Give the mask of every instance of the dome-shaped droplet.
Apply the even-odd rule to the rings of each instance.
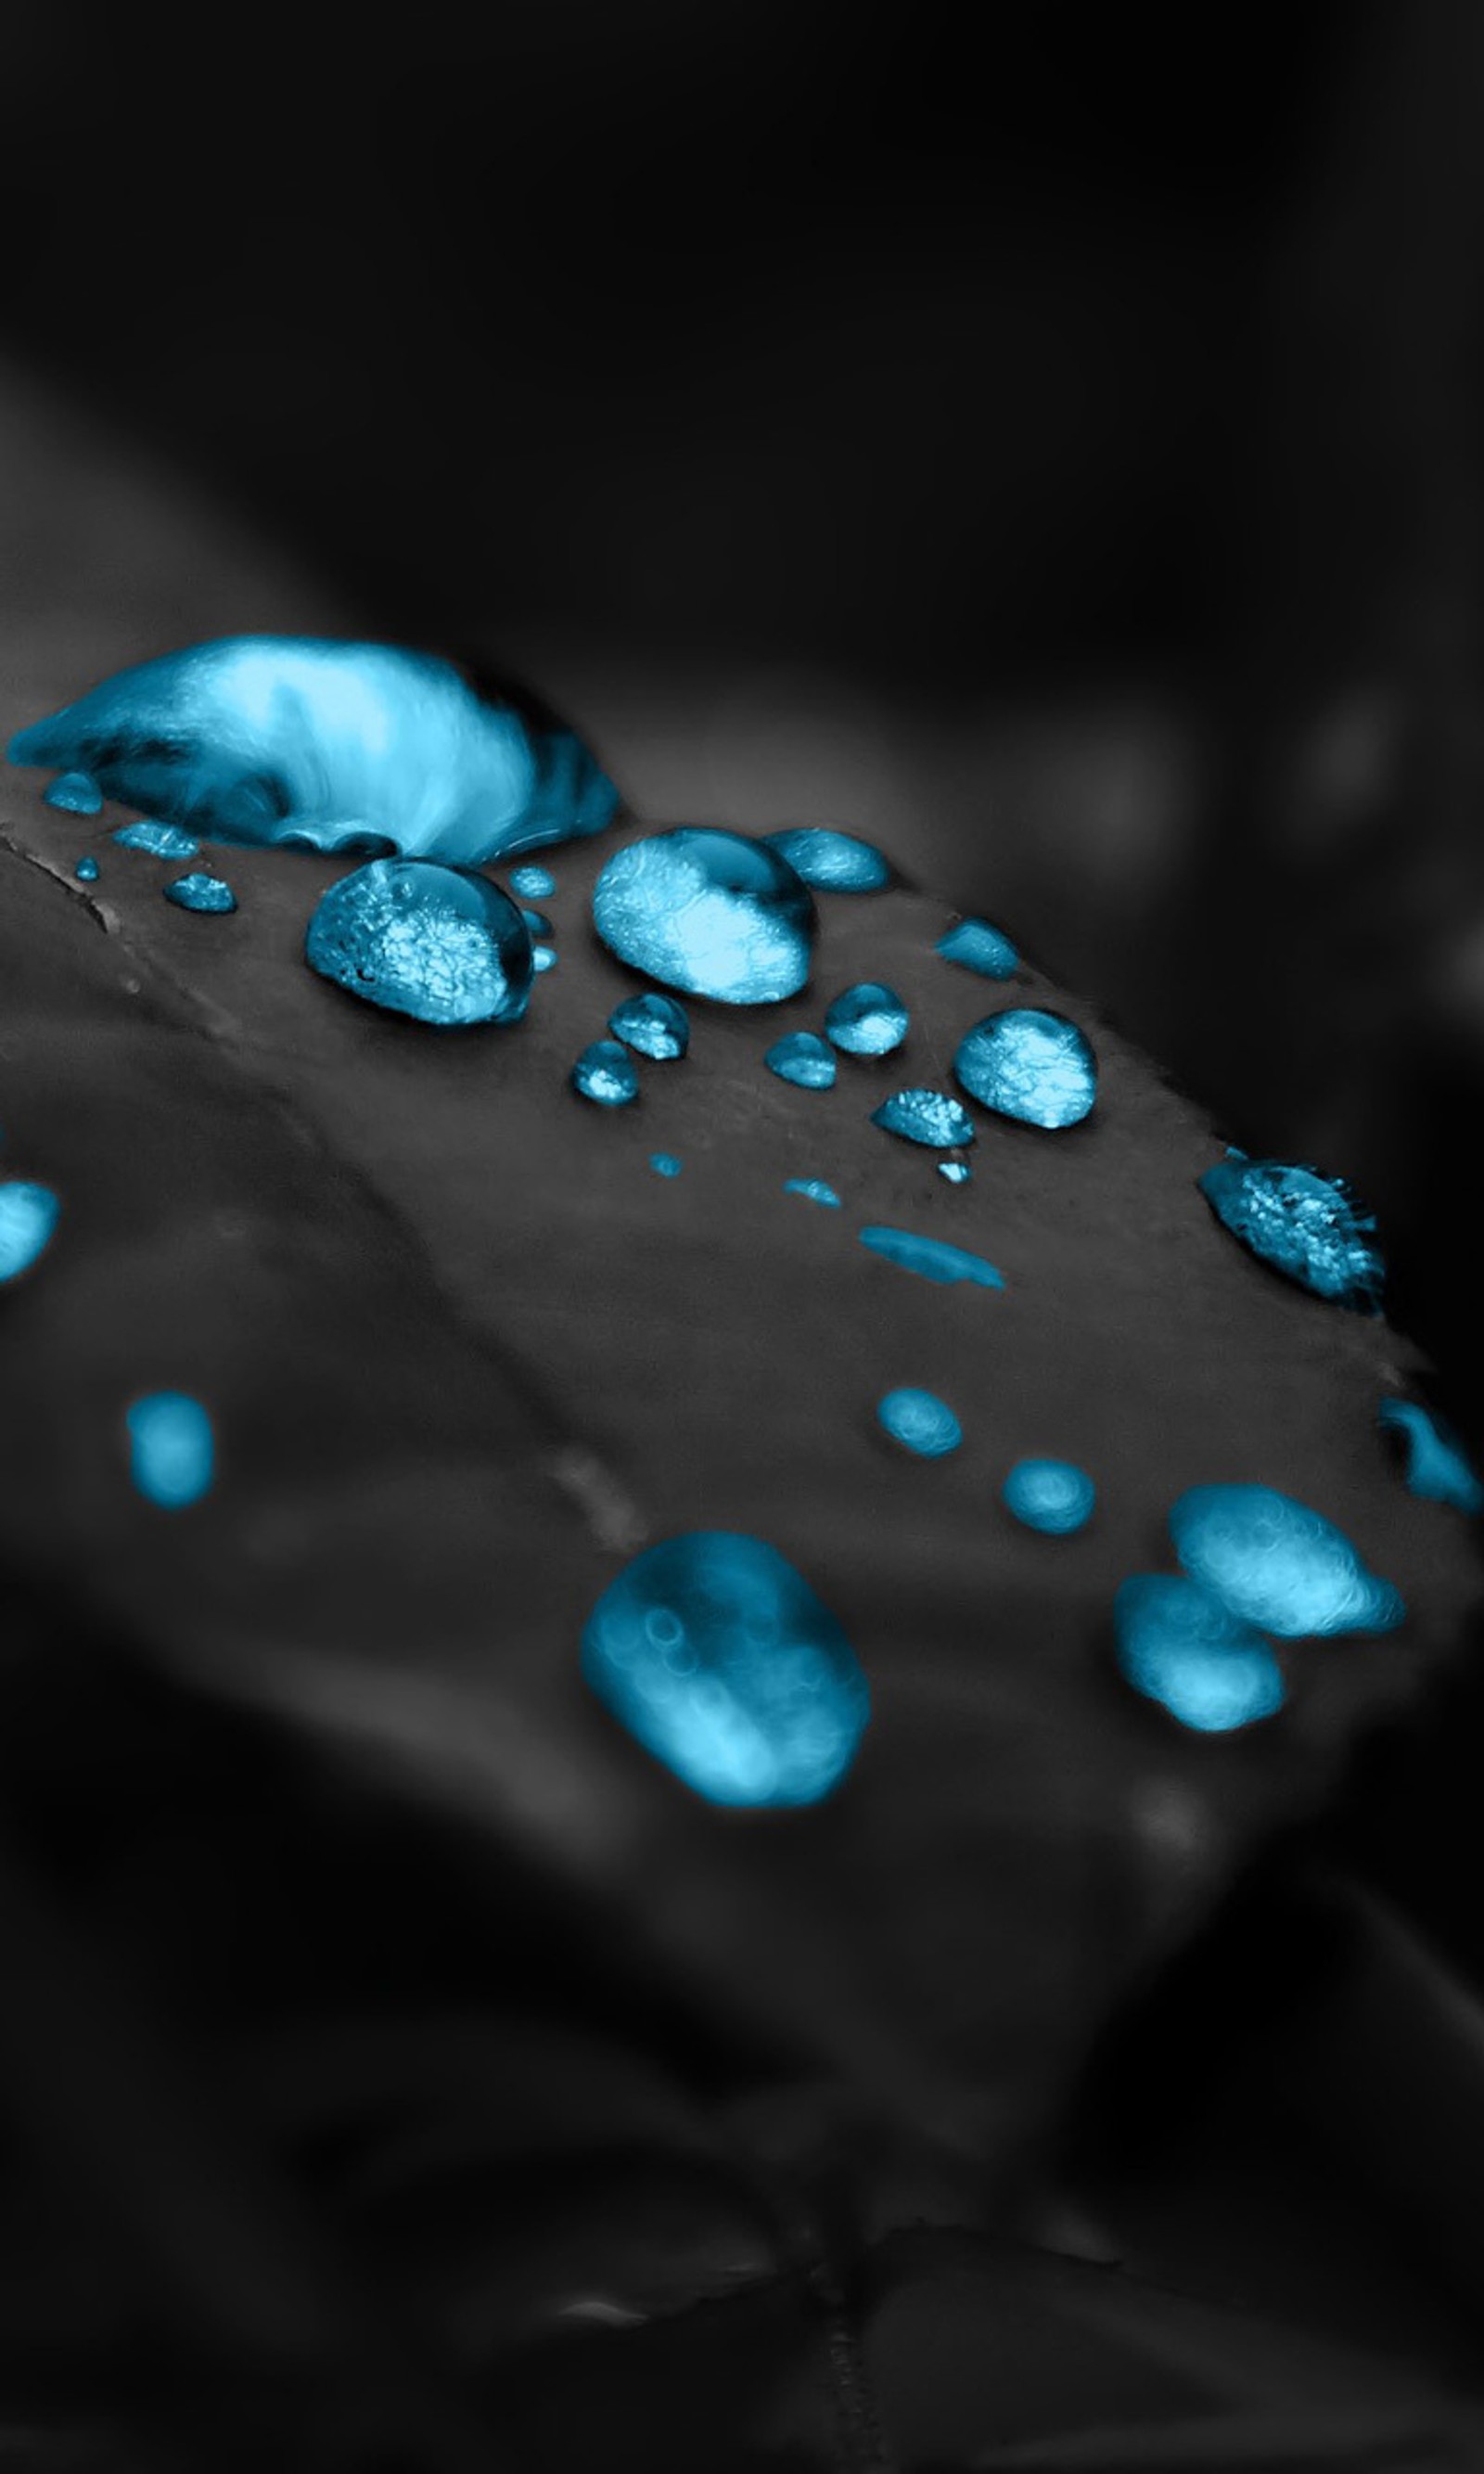
[[[778,831],[766,837],[768,845],[781,854],[806,885],[825,891],[854,893],[879,890],[889,882],[890,868],[881,851],[858,837],[829,828],[796,828]]]
[[[166,1392],[135,1399],[125,1414],[131,1447],[131,1474],[137,1491],[163,1509],[180,1509],[193,1504],[208,1491],[213,1477],[214,1446],[211,1419],[202,1404],[187,1395]]]
[[[824,1207],[842,1208],[839,1196],[826,1181],[815,1178],[795,1178],[784,1180],[784,1191],[800,1197]]]
[[[1419,1498],[1445,1504],[1472,1516],[1484,1510],[1484,1490],[1456,1440],[1445,1432],[1423,1405],[1393,1396],[1382,1399],[1378,1413],[1380,1425],[1402,1439],[1406,1453],[1406,1484],[1409,1492]]]
[[[716,1805],[748,1808],[815,1804],[840,1783],[853,1759],[870,1712],[866,1683],[840,1626],[799,1573],[775,1549],[745,1534],[701,1532],[676,1537],[639,1555],[598,1599],[583,1635],[582,1670],[589,1686],[643,1746],[694,1792]]]
[[[99,874],[99,864],[96,859],[90,855],[85,855],[77,861],[74,871],[77,880],[84,883],[97,882]]]
[[[68,771],[58,776],[43,793],[44,802],[58,811],[86,815],[98,814],[104,803],[101,791],[90,776],[81,771]]]
[[[682,827],[631,843],[608,860],[594,889],[593,915],[598,934],[620,960],[678,990],[734,1005],[771,1004],[793,996],[806,984],[811,965],[815,920],[811,894],[783,858],[766,844],[718,829]]]
[[[510,873],[510,885],[517,895],[524,899],[539,901],[548,898],[557,891],[557,880],[544,865],[527,863],[514,867]]]
[[[19,1179],[0,1182],[0,1282],[10,1281],[30,1268],[45,1250],[54,1233],[61,1210],[58,1197],[45,1185]]]
[[[675,1000],[650,991],[622,1001],[609,1017],[609,1029],[616,1038],[647,1058],[663,1061],[683,1058],[687,1052],[690,1035],[689,1020],[683,1006]]]
[[[1285,1700],[1282,1671],[1262,1634],[1230,1613],[1189,1579],[1153,1574],[1131,1577],[1117,1591],[1114,1606],[1117,1664],[1128,1681],[1142,1694],[1159,1703],[1183,1725],[1197,1732],[1226,1733],[1276,1713]]]
[[[961,1185],[969,1181],[973,1174],[969,1163],[960,1160],[937,1162],[937,1174],[951,1184]]]
[[[998,981],[1011,978],[1019,967],[1019,955],[1009,937],[988,922],[976,918],[966,918],[957,923],[938,939],[936,950],[940,957],[980,976]]]
[[[305,959],[324,977],[377,1006],[441,1027],[513,1022],[526,1010],[533,973],[530,942],[515,903],[486,879],[431,862],[386,859],[370,862],[329,886],[314,911],[305,939]]]
[[[1211,1168],[1197,1182],[1220,1223],[1265,1264],[1326,1299],[1359,1310],[1377,1309],[1384,1280],[1384,1263],[1375,1240],[1375,1219],[1361,1208],[1341,1181],[1326,1179],[1311,1169],[1233,1153]]]
[[[967,1249],[889,1226],[872,1225],[860,1230],[860,1242],[868,1249],[902,1268],[937,1284],[949,1285],[962,1283],[1000,1290],[1005,1286],[1002,1273],[985,1259]]]
[[[834,1086],[838,1072],[837,1058],[829,1044],[815,1033],[801,1031],[785,1035],[767,1050],[764,1060],[768,1070],[781,1079],[802,1088],[819,1090]]]
[[[957,1149],[975,1141],[975,1126],[961,1104],[948,1095],[922,1088],[911,1088],[892,1095],[872,1113],[872,1123],[889,1132],[922,1146],[938,1149]]]
[[[1219,1484],[1196,1487],[1180,1497],[1170,1513],[1170,1530],[1179,1559],[1191,1578],[1238,1618],[1284,1638],[1386,1632],[1403,1620],[1404,1606],[1395,1588],[1370,1572],[1345,1534],[1317,1511],[1263,1484]]]
[[[915,1456],[931,1459],[945,1457],[958,1449],[962,1440],[961,1425],[952,1409],[937,1395],[919,1388],[904,1387],[889,1391],[878,1403],[877,1415],[881,1424],[892,1438]]]
[[[836,1047],[851,1055],[875,1057],[892,1053],[905,1039],[909,1026],[909,1011],[896,992],[883,983],[859,982],[840,993],[828,1007],[825,1018],[826,1034]]]
[[[1090,1045],[1076,1025],[1060,1015],[1036,1009],[1015,1008],[988,1017],[973,1028],[961,1042],[954,1061],[955,1076],[971,1096],[998,1113],[1045,1129],[1061,1129],[1084,1119],[1094,1105],[1097,1068]]]
[[[571,1078],[573,1088],[584,1098],[602,1107],[620,1107],[633,1103],[639,1096],[639,1075],[630,1053],[617,1041],[599,1039],[584,1050],[573,1065]]]
[[[1008,1510],[1026,1527],[1050,1536],[1070,1535],[1083,1527],[1093,1514],[1097,1492],[1091,1477],[1075,1464],[1050,1459],[1027,1458],[1015,1464],[1003,1483],[1002,1498]]]
[[[207,872],[197,871],[170,883],[162,888],[164,898],[175,906],[193,912],[222,914],[234,911],[237,907],[235,895],[227,882]]]
[[[146,819],[115,830],[111,838],[121,847],[163,860],[183,861],[199,856],[200,842],[196,837],[174,824]]]
[[[532,949],[532,963],[533,975],[542,976],[557,967],[559,957],[553,946],[534,945]]]

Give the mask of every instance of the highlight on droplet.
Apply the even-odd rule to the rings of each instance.
[[[210,1488],[214,1471],[214,1437],[209,1414],[196,1398],[178,1392],[163,1392],[135,1398],[125,1413],[131,1451],[131,1475],[137,1492],[160,1508],[171,1510],[186,1508],[201,1499]]]

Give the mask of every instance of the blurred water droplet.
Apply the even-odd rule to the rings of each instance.
[[[975,1127],[961,1104],[947,1095],[915,1087],[892,1095],[873,1112],[872,1123],[889,1132],[922,1146],[939,1149],[956,1149],[975,1141]]]
[[[42,794],[45,803],[59,811],[85,815],[98,814],[104,803],[101,791],[89,775],[80,771],[68,771],[58,776]]]
[[[522,905],[521,915],[529,934],[534,938],[551,939],[554,934],[550,921],[539,910]]]
[[[313,912],[305,940],[305,958],[318,973],[369,1003],[433,1024],[445,1026],[516,1022],[526,1010],[533,972],[530,942],[514,902],[486,879],[427,861],[382,860],[370,862],[329,886]]]
[[[164,860],[183,861],[199,856],[200,843],[196,837],[172,824],[147,819],[115,830],[111,838],[121,847]]]
[[[99,875],[99,865],[97,860],[90,855],[85,855],[77,861],[74,873],[78,880],[85,883],[96,882]]]
[[[534,976],[542,976],[557,967],[559,958],[555,948],[536,944],[532,949],[532,968]]]
[[[864,892],[880,889],[889,882],[890,868],[883,854],[867,840],[829,828],[797,828],[774,832],[766,837],[768,845],[781,853],[804,883],[815,888],[839,892]]]
[[[1455,1438],[1446,1432],[1423,1406],[1394,1396],[1382,1399],[1378,1415],[1381,1426],[1402,1437],[1407,1456],[1406,1486],[1417,1497],[1445,1504],[1472,1516],[1484,1508],[1484,1490]]]
[[[25,1180],[0,1181],[0,1282],[9,1281],[28,1270],[45,1250],[55,1231],[61,1208],[58,1197],[44,1185]]]
[[[609,1029],[617,1038],[645,1057],[659,1061],[678,1059],[686,1055],[690,1034],[689,1019],[682,1005],[674,999],[651,992],[629,998],[617,1007],[609,1018]]]
[[[797,993],[807,982],[812,957],[815,913],[808,890],[776,850],[726,831],[684,826],[630,844],[608,860],[594,889],[593,915],[599,937],[620,960],[671,987],[727,1004],[750,1005],[779,1002]]]
[[[682,1170],[682,1161],[675,1155],[663,1152],[657,1152],[650,1155],[650,1166],[655,1173],[664,1178],[672,1179],[678,1176]]]
[[[985,1259],[973,1252],[939,1241],[888,1226],[875,1225],[861,1229],[860,1243],[903,1269],[941,1285],[963,1283],[996,1289],[1004,1288],[1003,1275]]]
[[[826,1034],[837,1048],[856,1055],[878,1056],[891,1053],[904,1041],[909,1026],[908,1008],[894,991],[883,983],[860,982],[843,991],[830,1006],[825,1016]]]
[[[1095,1507],[1096,1488],[1087,1473],[1076,1465],[1056,1460],[1029,1458],[1015,1464],[1003,1484],[1002,1498],[1008,1510],[1027,1527],[1051,1536],[1070,1535],[1085,1526]]]
[[[1345,1534],[1317,1511],[1269,1487],[1257,1484],[1220,1484],[1195,1487],[1180,1497],[1168,1516],[1177,1555],[1190,1577],[1232,1614],[1282,1638],[1386,1632],[1400,1624],[1406,1609],[1392,1585],[1370,1572]]]
[[[207,872],[198,870],[162,887],[164,898],[175,906],[193,912],[222,914],[233,911],[237,909],[235,894],[226,882]]]
[[[968,1162],[959,1160],[937,1162],[937,1173],[947,1181],[955,1185],[961,1185],[969,1181],[973,1173]]]
[[[523,898],[538,901],[550,897],[557,891],[557,879],[546,868],[538,864],[523,864],[511,869],[510,884],[516,894]]]
[[[601,1039],[589,1045],[572,1066],[571,1079],[574,1089],[584,1098],[603,1107],[617,1107],[632,1104],[639,1096],[639,1076],[631,1055],[619,1042]]]
[[[767,1050],[764,1062],[768,1070],[781,1079],[799,1087],[811,1089],[827,1089],[835,1085],[838,1070],[837,1059],[830,1046],[815,1033],[801,1031],[786,1035]]]
[[[199,1401],[182,1394],[167,1392],[137,1398],[127,1410],[126,1421],[131,1443],[131,1474],[137,1491],[163,1509],[181,1509],[195,1503],[208,1491],[213,1477],[214,1444],[210,1417]]]
[[[784,1181],[784,1192],[797,1195],[822,1206],[837,1208],[841,1207],[839,1196],[825,1181],[814,1178],[791,1178]]]
[[[1227,1733],[1276,1713],[1285,1697],[1281,1669],[1261,1633],[1229,1612],[1190,1580],[1162,1575],[1139,1575],[1123,1582],[1114,1600],[1117,1666],[1136,1690],[1159,1703],[1183,1725],[1197,1732]]]
[[[1019,955],[1010,940],[999,930],[982,919],[968,918],[958,922],[938,939],[936,950],[942,958],[993,981],[1011,978],[1019,966]]]
[[[999,1113],[1044,1129],[1061,1129],[1084,1119],[1094,1105],[1097,1068],[1090,1045],[1076,1025],[1060,1015],[1036,1009],[1014,1008],[986,1018],[971,1030],[959,1048],[954,1064],[955,1076],[973,1098]]]
[[[881,1424],[899,1443],[917,1456],[933,1459],[943,1457],[958,1449],[963,1439],[961,1424],[954,1413],[940,1398],[925,1390],[906,1386],[888,1393],[879,1402],[877,1413]]]
[[[1219,1222],[1252,1252],[1275,1270],[1325,1298],[1357,1310],[1377,1310],[1385,1275],[1383,1259],[1375,1239],[1375,1219],[1361,1208],[1342,1182],[1325,1178],[1309,1168],[1249,1158],[1234,1152],[1204,1173],[1197,1183]]]

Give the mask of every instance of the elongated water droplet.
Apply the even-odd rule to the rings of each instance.
[[[1371,1573],[1345,1534],[1317,1511],[1263,1484],[1219,1484],[1196,1487],[1180,1497],[1170,1513],[1170,1528],[1179,1560],[1192,1579],[1240,1619],[1284,1638],[1386,1632],[1401,1622],[1405,1610],[1399,1592],[1387,1582]]]
[[[632,1056],[618,1041],[598,1040],[585,1049],[572,1067],[571,1079],[574,1089],[584,1098],[603,1107],[617,1107],[632,1104],[639,1096],[639,1075]]]
[[[768,845],[780,853],[804,882],[813,887],[836,892],[856,893],[880,889],[889,882],[890,867],[881,852],[863,838],[826,827],[780,830],[766,837]]]
[[[937,1174],[953,1185],[961,1185],[969,1181],[973,1173],[968,1162],[958,1160],[937,1162]]]
[[[207,872],[196,871],[162,887],[164,898],[175,906],[193,912],[222,914],[234,911],[238,905],[230,884]]]
[[[1407,1459],[1406,1484],[1409,1492],[1420,1498],[1444,1504],[1472,1516],[1484,1509],[1484,1490],[1455,1438],[1446,1433],[1423,1406],[1396,1397],[1385,1397],[1379,1406],[1379,1423],[1403,1439]]]
[[[69,771],[60,775],[43,792],[44,803],[59,811],[85,815],[97,814],[104,804],[102,793],[90,776],[81,771]]]
[[[682,1004],[671,998],[651,992],[629,998],[617,1007],[609,1018],[609,1028],[614,1036],[643,1055],[655,1060],[675,1060],[686,1055],[690,1034],[689,1020]]]
[[[822,1038],[813,1032],[801,1031],[786,1035],[769,1048],[765,1057],[765,1064],[777,1078],[802,1088],[820,1090],[832,1087],[837,1079],[838,1064],[834,1052]]]
[[[536,945],[532,949],[532,967],[534,976],[542,976],[557,967],[559,957],[554,947]]]
[[[1045,1535],[1059,1536],[1072,1534],[1085,1526],[1095,1507],[1096,1490],[1092,1479],[1079,1466],[1058,1460],[1029,1458],[1015,1464],[1003,1484],[1002,1498],[1008,1510],[1023,1524]]]
[[[162,1509],[183,1509],[200,1499],[209,1489],[213,1476],[214,1443],[210,1417],[199,1401],[183,1394],[165,1392],[135,1399],[125,1415],[131,1444],[131,1473],[136,1490]]]
[[[909,1027],[909,1010],[894,991],[883,983],[860,982],[845,990],[831,1003],[825,1017],[826,1033],[836,1047],[853,1055],[878,1056],[889,1054],[902,1044]]]
[[[1375,1219],[1361,1208],[1342,1182],[1325,1178],[1309,1168],[1233,1154],[1213,1166],[1197,1182],[1219,1222],[1265,1264],[1322,1298],[1359,1311],[1377,1311],[1384,1280],[1384,1262],[1375,1239]]]
[[[840,1198],[829,1184],[817,1178],[791,1178],[784,1181],[784,1192],[797,1195],[822,1206],[841,1208]]]
[[[538,864],[528,863],[517,866],[511,870],[509,882],[516,894],[523,898],[538,901],[548,898],[557,891],[557,880],[547,869]]]
[[[869,1715],[868,1686],[840,1626],[800,1574],[772,1547],[745,1534],[700,1532],[676,1537],[639,1555],[597,1601],[582,1637],[582,1672],[590,1687],[637,1740],[686,1785],[714,1805],[741,1807],[798,1807],[816,1803],[838,1785],[851,1765]]]
[[[948,1095],[914,1087],[892,1095],[873,1112],[872,1123],[889,1132],[922,1146],[938,1149],[957,1149],[975,1141],[976,1127],[961,1104]]]
[[[937,941],[936,949],[940,957],[957,965],[994,981],[1010,979],[1019,967],[1019,955],[1010,938],[989,923],[978,918],[965,918],[952,927]]]
[[[522,905],[521,915],[529,934],[534,938],[551,939],[554,934],[550,921],[540,910]]]
[[[663,1178],[673,1179],[681,1174],[683,1164],[679,1157],[666,1152],[657,1152],[650,1155],[650,1165],[652,1170]]]
[[[619,959],[671,987],[724,1003],[745,1005],[776,1003],[794,995],[806,984],[811,965],[815,921],[811,894],[785,861],[767,845],[718,829],[682,827],[631,843],[608,860],[594,889],[593,915],[598,934]]]
[[[1230,1613],[1189,1579],[1153,1574],[1134,1576],[1122,1584],[1113,1602],[1117,1664],[1133,1688],[1160,1704],[1182,1724],[1196,1732],[1227,1733],[1276,1713],[1285,1697],[1281,1668],[1262,1634]]]
[[[39,1257],[50,1242],[60,1216],[60,1199],[47,1186],[25,1180],[0,1181],[0,1283],[12,1280],[29,1269]]]
[[[90,855],[85,855],[77,861],[74,872],[77,879],[82,882],[88,883],[97,881],[99,874],[99,865],[97,860]]]
[[[919,1457],[935,1459],[946,1456],[958,1449],[963,1438],[959,1419],[944,1401],[926,1390],[905,1386],[888,1393],[878,1403],[877,1417],[885,1429],[903,1446]]]
[[[111,837],[119,846],[163,860],[183,861],[199,856],[200,842],[196,837],[170,823],[145,819],[115,830]]]
[[[514,1022],[526,1010],[533,973],[530,942],[516,906],[499,888],[483,878],[426,861],[381,860],[368,863],[328,887],[312,915],[305,941],[305,958],[318,973],[371,1004],[440,1026]]]
[[[974,1252],[936,1240],[888,1226],[873,1225],[861,1229],[860,1241],[864,1247],[901,1268],[941,1285],[963,1283],[995,1289],[1004,1288],[1003,1276],[994,1266]]]
[[[1090,1045],[1076,1025],[1060,1015],[1036,1009],[1013,1008],[986,1018],[971,1030],[959,1048],[954,1064],[955,1076],[971,1096],[996,1112],[1044,1129],[1059,1129],[1080,1123],[1093,1107],[1096,1091],[1096,1064]]]

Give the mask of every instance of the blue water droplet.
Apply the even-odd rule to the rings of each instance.
[[[837,1048],[855,1055],[879,1056],[891,1053],[904,1041],[909,1026],[909,1011],[898,995],[885,983],[860,982],[843,991],[829,1007],[824,1020],[827,1035]]]
[[[1093,1107],[1096,1091],[1096,1063],[1089,1043],[1076,1025],[1060,1015],[1037,1009],[1013,1008],[986,1018],[971,1030],[961,1044],[953,1064],[956,1077],[972,1097],[1002,1115],[1046,1129],[1059,1129],[1081,1122]]]
[[[371,1004],[440,1026],[514,1022],[526,1010],[533,972],[530,943],[517,908],[499,888],[481,877],[425,861],[383,860],[369,862],[328,887],[309,921],[304,957],[318,973]]]
[[[948,1095],[914,1087],[893,1094],[873,1112],[872,1123],[888,1131],[928,1148],[955,1149],[975,1141],[975,1127],[961,1104]]]
[[[1472,1516],[1484,1510],[1484,1490],[1456,1440],[1420,1404],[1390,1396],[1381,1400],[1378,1416],[1381,1426],[1402,1438],[1407,1455],[1407,1491],[1419,1498],[1445,1504]]]
[[[538,864],[523,864],[511,869],[510,884],[516,894],[522,897],[537,901],[548,898],[557,891],[557,879],[546,868]]]
[[[964,1184],[970,1180],[972,1174],[971,1165],[960,1159],[936,1163],[938,1175],[951,1183],[957,1185]]]
[[[585,1049],[572,1069],[572,1084],[582,1097],[603,1107],[617,1107],[632,1104],[639,1096],[639,1075],[631,1055],[623,1046],[613,1040],[598,1040]]]
[[[1377,1310],[1384,1280],[1384,1261],[1374,1240],[1375,1219],[1363,1211],[1342,1182],[1325,1178],[1311,1169],[1230,1153],[1200,1177],[1198,1185],[1220,1223],[1264,1263],[1326,1299],[1358,1310]]]
[[[556,949],[547,946],[536,945],[532,947],[532,963],[533,975],[542,976],[557,967],[559,958]]]
[[[1019,956],[1012,942],[997,928],[980,918],[966,918],[957,923],[938,939],[936,949],[939,957],[977,974],[996,981],[1011,978],[1019,967]]]
[[[44,802],[56,810],[85,815],[98,814],[104,803],[101,791],[90,776],[81,771],[69,771],[60,775],[42,793]]]
[[[1050,1536],[1070,1535],[1084,1527],[1095,1507],[1096,1490],[1092,1479],[1079,1466],[1058,1460],[1029,1458],[1015,1464],[1003,1484],[1002,1498],[1008,1510],[1025,1526]]]
[[[1004,1288],[1003,1275],[987,1260],[964,1249],[888,1226],[874,1225],[861,1229],[860,1242],[869,1249],[901,1268],[941,1285],[963,1283],[994,1289]]]
[[[1183,1725],[1197,1732],[1226,1733],[1276,1713],[1285,1698],[1282,1674],[1270,1645],[1259,1632],[1230,1613],[1189,1579],[1161,1575],[1137,1575],[1124,1582],[1115,1595],[1116,1663],[1136,1690],[1159,1703]]]
[[[687,1054],[691,1029],[685,1009],[676,1000],[651,992],[631,997],[619,1005],[609,1018],[609,1029],[615,1037],[645,1056],[658,1061],[680,1059]]]
[[[811,965],[815,921],[811,895],[786,861],[766,844],[718,829],[684,827],[633,842],[608,860],[594,889],[593,915],[598,934],[617,958],[668,985],[723,1003],[744,1005],[775,1003],[794,995],[806,984]]]
[[[780,830],[766,837],[768,845],[779,852],[806,884],[815,888],[837,892],[866,892],[882,888],[889,882],[890,867],[881,852],[863,838],[826,827]]]
[[[840,1199],[834,1189],[823,1180],[813,1178],[791,1178],[784,1181],[784,1192],[797,1195],[822,1206],[837,1208],[841,1207]]]
[[[162,887],[164,898],[175,906],[193,912],[222,914],[233,911],[237,909],[236,897],[229,884],[207,872],[196,871]]]
[[[1345,1534],[1317,1511],[1263,1484],[1220,1484],[1196,1487],[1180,1497],[1170,1513],[1170,1527],[1178,1557],[1191,1578],[1239,1618],[1284,1638],[1386,1632],[1400,1622],[1406,1610],[1392,1585],[1371,1573]]]
[[[18,1276],[36,1261],[51,1241],[60,1216],[60,1201],[45,1185],[24,1180],[0,1181],[0,1283]]]
[[[551,939],[555,933],[547,917],[540,910],[524,906],[521,906],[521,915],[529,934],[534,938]]]
[[[673,1179],[682,1173],[682,1161],[676,1155],[663,1152],[656,1152],[650,1155],[649,1165],[656,1174],[667,1179]]]
[[[837,1079],[838,1064],[834,1052],[822,1038],[813,1032],[801,1031],[786,1035],[768,1049],[764,1061],[768,1070],[780,1079],[799,1087],[817,1090],[831,1088]]]
[[[96,882],[99,876],[99,865],[97,860],[90,855],[85,855],[77,861],[74,872],[77,879],[85,883]]]
[[[131,1444],[131,1474],[136,1490],[158,1506],[172,1510],[190,1506],[207,1492],[213,1477],[214,1446],[210,1418],[198,1400],[182,1394],[166,1392],[135,1399],[125,1415]]]
[[[640,1554],[597,1600],[582,1637],[582,1672],[589,1686],[637,1740],[685,1784],[712,1804],[740,1807],[799,1807],[817,1803],[839,1783],[852,1762],[870,1713],[866,1683],[840,1625],[795,1568],[766,1543],[742,1534],[699,1532],[671,1539]]]
[[[199,856],[200,842],[194,836],[172,824],[151,819],[145,819],[115,830],[111,837],[119,846],[163,860],[183,861]]]
[[[877,1416],[884,1428],[901,1444],[918,1457],[935,1459],[946,1456],[958,1449],[963,1438],[960,1420],[944,1401],[926,1390],[905,1387],[889,1391],[878,1403]]]

